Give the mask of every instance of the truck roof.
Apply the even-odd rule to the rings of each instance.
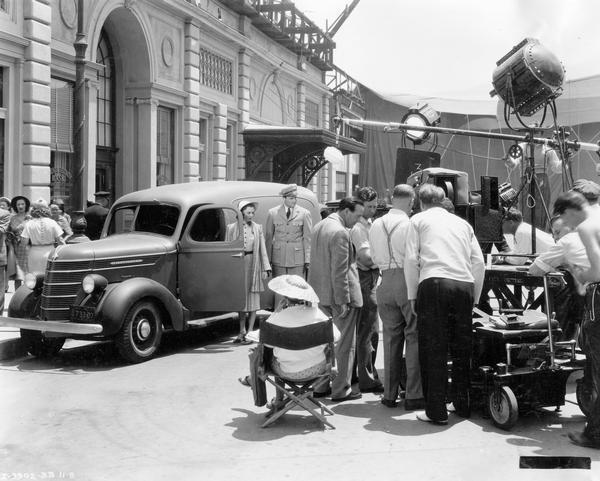
[[[114,204],[134,202],[162,202],[178,204],[185,208],[190,206],[204,203],[225,204],[236,204],[236,200],[252,198],[260,203],[261,197],[272,197],[278,194],[286,184],[252,181],[203,181],[199,182],[174,184],[161,186],[133,192],[120,197]],[[298,186],[298,194],[317,205],[316,197],[313,192],[306,188]]]

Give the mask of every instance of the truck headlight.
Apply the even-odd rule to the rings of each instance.
[[[86,275],[82,281],[82,288],[85,293],[89,294],[103,290],[107,287],[108,282],[106,278],[98,274],[90,274]]]
[[[26,273],[24,280],[24,285],[31,290],[34,290],[43,286],[44,274],[42,273]]]

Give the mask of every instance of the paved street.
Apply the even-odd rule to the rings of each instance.
[[[253,406],[251,391],[238,383],[237,378],[247,373],[247,347],[230,344],[234,333],[233,321],[220,326],[195,330],[187,334],[167,334],[159,357],[141,365],[125,365],[119,360],[111,344],[70,343],[55,360],[43,362],[29,357],[0,362],[0,413],[0,472],[5,480],[32,473],[38,479],[50,476],[84,480],[224,479],[300,479],[304,473],[314,480],[322,479],[517,480],[579,480],[600,479],[600,452],[571,445],[566,436],[568,430],[581,428],[584,420],[577,406],[568,403],[561,413],[523,416],[511,432],[500,431],[478,414],[468,421],[451,416],[448,427],[432,426],[416,420],[414,413],[382,407],[376,394],[365,394],[362,400],[333,405],[335,430],[323,430],[318,423],[297,410],[266,430],[259,427],[266,409]],[[519,469],[519,456],[590,456],[592,470],[543,470]],[[574,401],[573,384],[569,384],[569,399]]]

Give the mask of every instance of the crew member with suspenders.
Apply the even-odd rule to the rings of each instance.
[[[404,345],[406,341],[406,368],[407,372],[405,410],[423,409],[423,405],[418,346],[418,337],[416,317],[412,312],[408,298],[404,270],[404,262],[406,238],[409,224],[409,217],[415,197],[414,189],[406,184],[399,184],[394,188],[392,198],[392,207],[388,213],[374,221],[369,233],[372,257],[381,270],[381,282],[377,289],[377,302],[383,330],[384,362],[384,395],[381,403],[388,407],[396,407],[400,387]]]

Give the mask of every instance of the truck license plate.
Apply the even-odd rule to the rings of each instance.
[[[87,306],[70,306],[70,318],[72,322],[87,323],[93,323],[95,319],[95,308]]]

